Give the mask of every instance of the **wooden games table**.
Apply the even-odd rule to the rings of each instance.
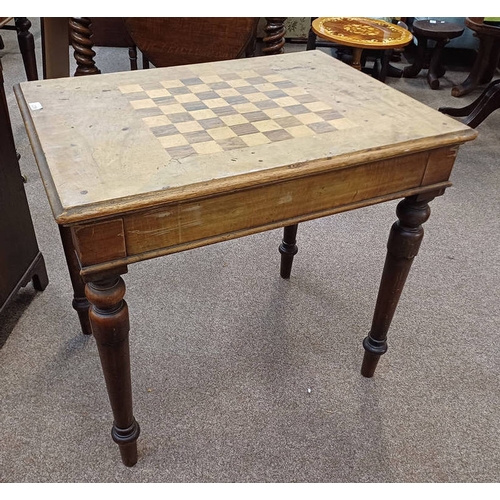
[[[114,418],[112,436],[120,449],[123,462],[130,467],[136,463],[139,427],[133,415],[129,349],[129,318],[123,276],[129,264],[284,226],[281,276],[288,277],[296,250],[295,233],[300,222],[401,198],[397,211],[398,220],[391,229],[388,251],[371,330],[363,343],[365,351],[361,374],[371,378],[380,357],[387,349],[386,337],[402,288],[423,236],[422,224],[429,216],[428,202],[446,190],[459,145],[475,138],[477,132],[317,50],[297,53],[185,66],[22,83],[14,89],[56,222],[60,228],[75,292],[74,307],[78,310],[84,332],[95,335]]]

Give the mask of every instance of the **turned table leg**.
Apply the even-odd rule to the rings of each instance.
[[[295,225],[288,226],[284,228],[284,233],[282,242],[279,247],[279,251],[281,255],[281,259],[280,274],[282,278],[286,279],[290,279],[291,270],[294,256],[297,254],[298,250],[296,243],[296,236],[298,228],[298,224],[293,224]]]
[[[101,74],[95,63],[94,58],[96,54],[94,50],[92,49],[93,45],[92,37],[93,33],[91,27],[92,23],[89,17],[71,17],[69,23],[69,31],[72,45],[74,49],[74,56],[77,63],[77,68],[75,72],[75,76],[81,76],[95,74]]]
[[[362,69],[361,58],[362,60],[363,49],[361,48],[356,47],[352,49],[353,56],[352,61],[352,65],[355,69],[360,70]]]
[[[284,23],[287,17],[266,17],[266,26],[264,27],[265,35],[263,39],[264,45],[262,50],[265,55],[269,55],[282,54],[284,50],[285,40],[285,31]]]
[[[140,432],[140,428],[133,415],[132,406],[132,398],[129,345],[129,321],[128,306],[123,299],[125,292],[125,285],[123,279],[118,275],[111,275],[105,278],[100,277],[95,281],[88,282],[86,286],[86,294],[91,306],[89,314],[93,333],[95,337],[114,418],[112,429],[112,438],[119,445],[122,461],[126,466],[133,466],[137,461],[137,439]]]
[[[430,209],[428,204],[437,194],[432,192],[432,195],[417,195],[406,198],[399,203],[397,209],[398,222],[393,223],[387,245],[387,254],[378,295],[370,333],[363,341],[365,352],[361,372],[364,377],[372,377],[381,355],[387,351],[387,334],[414,257],[417,255],[424,233],[422,225],[429,217]]]
[[[15,18],[15,24],[17,31],[18,42],[22,56],[27,78],[29,81],[38,80],[38,76],[35,52],[35,46],[33,34],[29,31],[32,25],[32,23],[25,17]]]
[[[85,284],[80,275],[80,264],[76,255],[70,229],[59,225],[60,234],[63,247],[74,294],[72,305],[78,315],[83,334],[88,335],[92,334],[89,317],[89,309],[90,305],[85,295]]]

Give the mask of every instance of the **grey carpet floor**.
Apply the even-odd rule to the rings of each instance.
[[[374,379],[361,378],[362,341],[369,328],[385,254],[388,231],[395,218],[396,201],[301,224],[298,236],[299,250],[289,282],[278,278],[280,229],[130,266],[125,278],[131,317],[131,350],[135,414],[140,424],[139,461],[134,468],[124,468],[110,434],[112,420],[94,340],[81,335],[76,314],[71,307],[72,292],[59,238],[12,92],[13,83],[26,79],[14,32],[2,33],[6,47],[1,53],[9,104],[22,172],[27,176],[26,190],[40,248],[45,258],[50,282],[45,292],[35,292],[31,285],[21,290],[0,320],[0,481],[6,483],[49,482],[308,482],[315,483],[406,482],[497,482],[500,477],[499,311],[500,171],[500,110],[478,127],[478,139],[461,147],[452,176],[454,186],[433,203],[424,241],[409,278],[390,331],[388,353],[382,358]],[[451,87],[466,78],[468,68],[452,67],[443,77],[441,90],[430,91],[423,74],[415,79],[387,79],[387,84],[434,108],[444,105],[461,106],[473,101],[479,91],[460,99],[451,97]],[[128,70],[127,50],[97,48],[101,71]],[[40,26],[33,24],[40,64]]]

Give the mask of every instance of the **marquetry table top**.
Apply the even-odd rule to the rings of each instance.
[[[217,193],[350,165],[467,141],[477,136],[475,131],[331,57],[321,51],[306,51],[297,53],[184,66],[20,83],[15,90],[56,221],[65,224],[145,208],[172,201]]]
[[[383,49],[403,47],[407,45],[411,42],[413,35],[407,30],[397,25],[378,19],[354,17],[319,17],[313,21],[312,26],[313,31],[319,36],[330,41],[339,43],[346,46],[373,49]]]

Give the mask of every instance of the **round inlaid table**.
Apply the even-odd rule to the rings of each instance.
[[[406,29],[400,26],[378,19],[355,17],[319,17],[312,22],[312,29],[315,34],[321,38],[353,49],[353,55],[352,66],[358,70],[362,69],[361,60],[363,49],[389,50],[404,47],[412,41],[413,35]]]

